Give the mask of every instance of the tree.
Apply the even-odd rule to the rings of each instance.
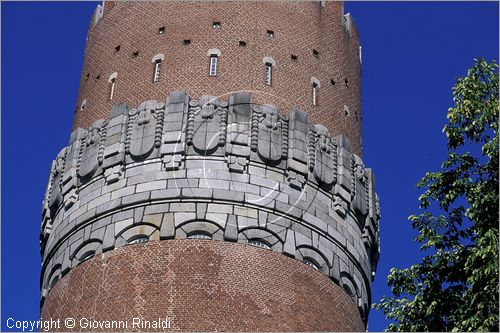
[[[391,269],[388,282],[394,297],[385,297],[371,307],[382,311],[393,322],[387,327],[388,331],[499,331],[499,325],[499,163],[499,95],[499,84],[498,65],[494,62],[488,63],[481,59],[476,59],[473,67],[469,69],[466,77],[459,78],[453,89],[454,106],[447,111],[448,122],[443,129],[448,141],[448,156],[438,172],[428,172],[417,185],[426,190],[419,198],[422,214],[409,217],[412,227],[419,232],[415,240],[419,242],[424,256],[420,262],[405,269]],[[441,212],[438,216],[432,215],[431,210]]]

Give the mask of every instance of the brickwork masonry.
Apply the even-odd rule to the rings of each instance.
[[[286,111],[295,106],[308,113],[312,122],[322,124],[334,135],[344,134],[350,141],[352,151],[362,157],[361,130],[362,117],[361,106],[361,66],[359,37],[351,15],[344,14],[342,2],[338,1],[128,1],[106,1],[103,9],[98,6],[88,32],[78,97],[75,108],[74,128],[79,127],[87,128],[98,119],[107,117],[107,112],[117,103],[139,104],[146,98],[160,100],[170,91],[185,90],[192,96],[200,96],[207,93],[225,98],[232,92],[239,91],[251,92],[255,103],[270,103]],[[209,75],[210,50],[217,50],[218,60],[216,76]],[[272,64],[271,85],[265,84],[265,64],[269,60]],[[157,59],[162,59],[158,80],[154,80]],[[316,103],[312,103],[312,82],[317,82]],[[115,79],[112,97],[110,81]]]
[[[132,109],[124,103],[115,106],[107,120],[96,120],[89,129],[76,128],[71,135],[69,145],[63,148],[53,161],[43,207],[43,219],[41,233],[42,273],[41,277],[42,303],[58,280],[79,265],[94,256],[138,242],[193,238],[209,238],[213,240],[257,245],[307,263],[341,286],[356,304],[362,318],[366,322],[370,301],[370,283],[375,271],[379,255],[379,226],[380,212],[378,198],[374,190],[374,175],[352,151],[349,142],[344,136],[332,136],[324,126],[310,124],[307,113],[295,108],[287,114],[280,113],[274,105],[253,103],[249,94],[234,93],[226,101],[210,95],[192,100],[185,91],[172,92],[164,101],[149,100]]]
[[[308,331],[316,332],[337,331],[364,331],[365,327],[356,305],[345,291],[321,272],[277,252],[239,243],[194,239],[153,241],[143,244],[135,244],[100,254],[74,268],[53,287],[45,302],[41,317],[57,319],[73,318],[77,321],[73,331],[197,331],[240,332],[257,331],[261,332]],[[168,327],[155,328],[135,321],[158,321],[159,318],[169,322]],[[126,323],[119,326],[98,326],[107,321]],[[68,329],[62,325],[57,331]]]

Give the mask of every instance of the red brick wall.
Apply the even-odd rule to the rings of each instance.
[[[99,320],[129,320],[128,330],[132,330],[132,317],[140,317],[148,320],[169,317],[172,330],[211,331],[363,331],[364,327],[358,311],[351,298],[325,275],[298,261],[272,251],[241,244],[208,240],[167,240],[127,246],[95,257],[79,265],[58,281],[46,298],[41,316],[45,319],[83,318]],[[59,330],[66,330],[62,325]]]
[[[133,107],[148,99],[163,100],[171,90],[185,90],[194,98],[205,94],[224,95],[234,91],[251,91],[255,102],[275,104],[286,114],[293,106],[297,106],[310,114],[313,123],[321,123],[328,127],[333,134],[345,134],[352,143],[354,152],[361,153],[361,120],[359,42],[354,24],[351,38],[343,26],[342,2],[328,1],[322,8],[319,1],[277,2],[260,3],[252,2],[106,2],[103,17],[94,28],[90,28],[76,109],[74,126],[87,127],[100,118],[107,118],[113,104],[126,102]],[[208,77],[209,58],[206,52],[211,48],[221,49],[217,77]],[[264,85],[264,65],[262,60],[266,56],[273,57],[277,64],[273,71],[272,86]],[[159,53],[165,54],[160,82],[153,83],[153,56]],[[321,86],[318,91],[318,106],[313,106],[311,102],[311,76],[320,80]],[[114,98],[110,102],[108,77],[114,72],[118,73]],[[222,22],[219,30],[212,29],[212,21]],[[266,30],[273,30],[276,36],[271,39],[267,37]],[[158,28],[164,26],[166,30],[164,35],[158,35]],[[346,118],[343,105],[349,106],[350,114]],[[183,46],[183,39],[191,39],[191,45]],[[312,49],[319,50],[319,59],[313,56]],[[86,102],[85,110],[79,111],[84,98]],[[246,47],[238,46],[241,39],[247,43]],[[134,51],[140,52],[136,58],[131,58]],[[297,62],[291,59],[292,53],[298,57]],[[114,52],[119,44],[120,52]],[[330,79],[336,82],[331,86]]]

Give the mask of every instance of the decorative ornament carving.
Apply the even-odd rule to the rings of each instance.
[[[124,171],[124,166],[120,164],[109,168],[105,170],[104,174],[106,181],[108,185],[117,181],[122,178]]]
[[[66,157],[68,149],[69,148],[65,147],[61,151],[56,158],[52,165],[50,178],[52,182],[49,187],[50,188],[48,196],[48,207],[51,209],[56,209],[62,201],[61,193],[62,191],[62,179],[66,161]]]
[[[80,148],[78,156],[77,168],[77,175],[82,178],[89,178],[94,175],[103,161],[104,150],[106,135],[107,121],[96,121],[86,133],[84,133],[80,144]]]
[[[160,150],[160,155],[163,161],[163,168],[166,170],[178,170],[181,166],[184,160],[187,137],[187,118],[189,111],[189,98],[185,91],[179,91],[171,94],[168,99],[163,122],[162,129],[163,129]]]
[[[354,195],[352,201],[353,208],[355,212],[360,216],[359,221],[365,220],[362,218],[368,214],[368,186],[367,173],[361,158],[354,154],[352,154],[352,180],[353,188],[352,192]]]
[[[333,185],[336,181],[337,158],[335,141],[331,137],[329,131],[323,126],[318,124],[314,126],[315,130],[314,143],[314,165],[313,172],[315,177],[320,183],[322,185],[327,187]]]
[[[246,170],[250,154],[250,143],[252,126],[251,121],[251,115],[252,111],[250,97],[248,94],[240,93],[231,94],[228,113],[227,139],[226,154],[226,161],[230,170],[242,173]]]
[[[252,126],[251,149],[258,154],[262,161],[267,163],[276,165],[283,159],[287,158],[288,150],[288,125],[287,118],[280,115],[274,105],[263,105],[260,107],[254,107],[252,115]]]
[[[150,100],[140,104],[138,108],[129,110],[129,117],[127,131],[126,153],[130,155],[134,159],[138,159],[140,160],[148,158],[152,153],[154,149],[160,147],[161,141],[163,115],[165,104],[154,100]]]
[[[198,101],[191,101],[188,113],[186,140],[187,145],[193,147],[194,151],[203,156],[215,154],[219,147],[224,147],[226,140],[227,103],[228,102],[218,101],[215,97],[209,96],[203,96],[199,104]]]
[[[314,163],[310,158],[309,154],[311,151],[309,148],[309,126],[308,117],[306,113],[298,109],[293,109],[288,120],[288,126],[284,127],[283,137],[287,138],[283,140],[286,145],[287,169],[286,173],[288,182],[291,187],[300,190],[302,190],[306,184],[308,172],[308,165],[310,160]]]

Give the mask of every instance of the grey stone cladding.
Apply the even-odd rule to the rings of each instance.
[[[192,99],[182,90],[170,94],[165,101],[147,101],[132,109],[123,103],[114,107],[108,120],[98,120],[88,129],[77,128],[71,135],[69,145],[61,150],[52,164],[43,206],[41,234],[42,274],[41,281],[42,301],[53,285],[73,267],[95,255],[132,243],[155,240],[202,238],[262,246],[263,250],[276,251],[305,262],[327,275],[353,298],[365,320],[370,305],[370,284],[375,272],[379,255],[379,201],[374,189],[374,175],[353,152],[347,139],[341,135],[333,137],[323,125],[309,125],[308,115],[296,108],[286,115],[281,113],[272,105],[254,105],[246,93],[234,93],[226,100],[212,96],[203,96],[198,100]]]

